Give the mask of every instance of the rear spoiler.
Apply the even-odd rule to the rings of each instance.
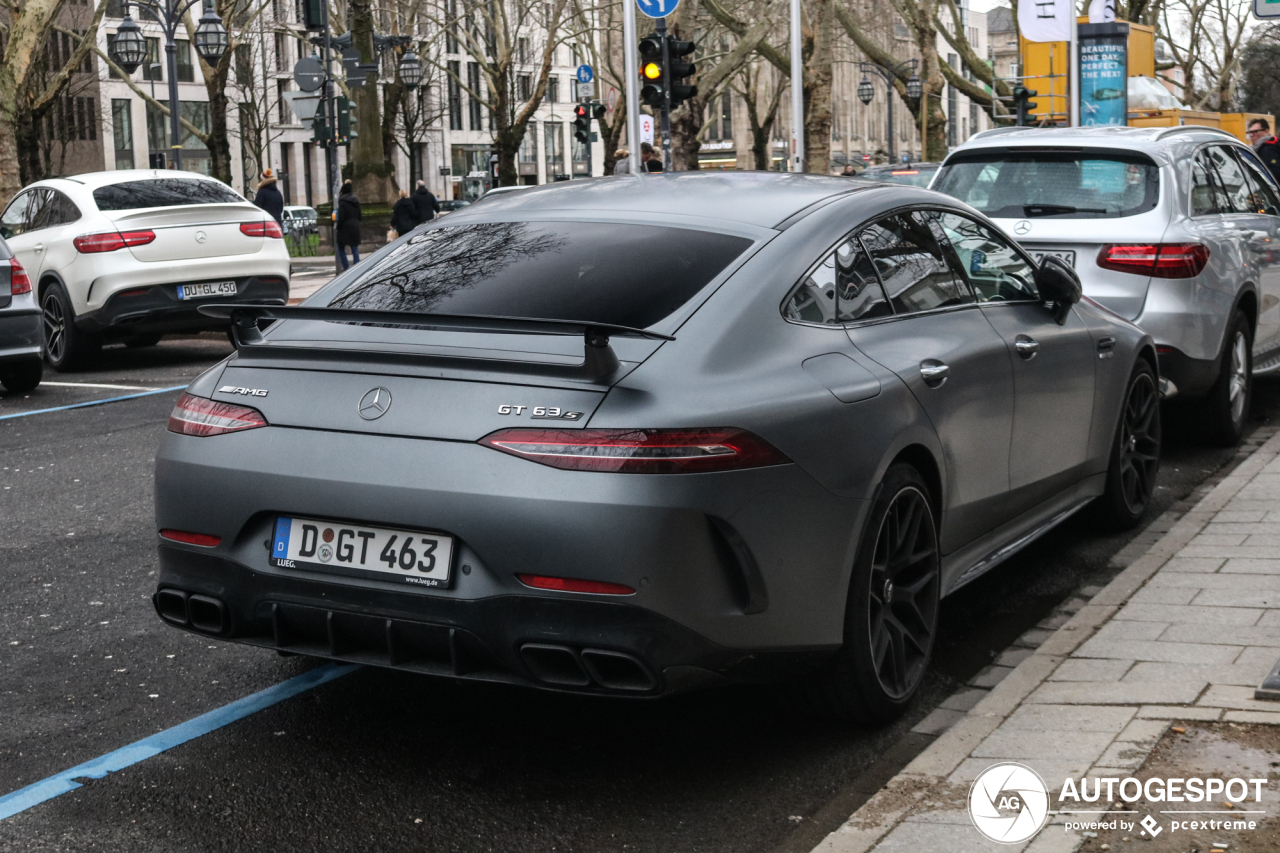
[[[582,335],[584,339],[584,361],[579,365],[538,364],[522,361],[501,361],[506,367],[522,372],[598,382],[612,376],[621,365],[609,342],[612,336],[674,341],[676,337],[641,329],[605,323],[493,316],[362,310],[324,307],[272,306],[241,304],[200,305],[199,312],[207,316],[230,319],[232,335],[237,349],[250,350],[268,345],[259,328],[260,320],[306,320],[367,325],[419,328],[433,330],[509,334],[562,335]]]

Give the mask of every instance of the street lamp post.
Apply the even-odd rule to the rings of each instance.
[[[412,105],[414,94],[422,82],[423,76],[423,68],[421,62],[412,49],[407,49],[398,65],[398,74],[400,81],[407,91],[406,101],[404,105],[404,114],[407,132],[410,114],[414,116],[413,122],[415,133],[406,140],[410,154],[409,158],[410,170],[410,184],[412,188],[418,169],[416,144],[412,136],[417,136],[417,105]],[[411,110],[411,105],[415,107]]]
[[[888,68],[873,62],[863,61],[859,63],[863,76],[858,88],[858,97],[864,105],[869,105],[874,96],[874,87],[868,75],[873,70],[885,80],[887,91],[887,113],[888,151],[890,163],[896,162],[894,131],[893,104],[893,81],[898,78],[909,68],[912,73],[906,84],[907,96],[917,101],[923,93],[923,86],[916,73],[918,66],[918,60],[910,59]]]
[[[131,0],[136,4],[151,11],[162,26],[166,38],[165,46],[168,72],[171,148],[173,154],[173,168],[181,170],[181,128],[177,79],[176,32],[188,10],[202,0]],[[110,46],[111,59],[127,74],[132,75],[146,59],[145,39],[139,26],[130,16],[130,1],[124,4],[124,17]],[[203,0],[204,12],[197,25],[193,41],[197,53],[211,65],[216,64],[226,52],[229,44],[228,33],[221,19],[212,8],[211,0]]]

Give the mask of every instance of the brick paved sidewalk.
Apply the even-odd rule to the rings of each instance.
[[[1047,781],[1054,799],[1063,778],[1127,776],[1141,765],[1172,720],[1214,720],[1280,724],[1280,702],[1255,701],[1254,691],[1280,656],[1280,433],[1275,434],[1191,509],[1144,554],[1096,594],[1032,652],[1016,654],[1022,660],[988,693],[961,691],[934,713],[951,724],[943,734],[815,849],[815,853],[1025,850],[1029,853],[1071,853],[1085,840],[1066,829],[1045,829],[1029,842],[1013,846],[986,841],[972,826],[965,804],[976,774],[999,761],[1015,761],[1032,767]]]

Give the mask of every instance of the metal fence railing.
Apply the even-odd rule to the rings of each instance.
[[[319,242],[319,230],[316,218],[291,218],[284,220],[283,227],[287,248],[291,257],[313,257],[318,254]]]

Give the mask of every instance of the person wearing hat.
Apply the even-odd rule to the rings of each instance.
[[[277,223],[282,223],[282,218],[284,203],[282,195],[277,185],[277,180],[271,168],[265,168],[262,174],[263,178],[258,187],[253,203],[271,215]]]

